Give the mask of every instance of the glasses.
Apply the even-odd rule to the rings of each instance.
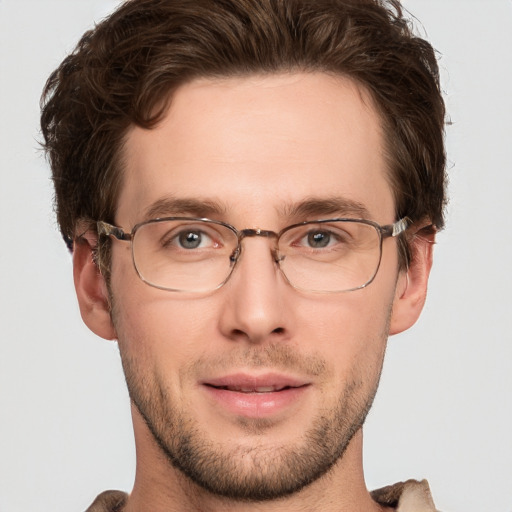
[[[208,292],[218,289],[228,281],[242,253],[243,238],[260,237],[274,239],[271,255],[287,282],[298,290],[316,292],[346,292],[366,287],[373,281],[378,271],[382,255],[382,243],[385,238],[396,237],[408,228],[410,221],[404,217],[393,224],[382,226],[370,220],[347,218],[338,218],[303,222],[286,227],[279,232],[257,229],[238,230],[227,223],[203,218],[177,217],[169,217],[150,220],[137,224],[129,234],[122,229],[101,221],[97,222],[98,234],[130,242],[134,266],[139,277],[150,286],[174,292]]]

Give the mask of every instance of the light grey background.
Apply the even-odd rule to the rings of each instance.
[[[372,488],[408,478],[428,478],[438,507],[445,512],[512,512],[512,272],[511,184],[512,166],[512,2],[508,0],[406,0],[405,5],[421,20],[432,43],[442,53],[443,87],[453,123],[447,134],[451,180],[447,230],[439,236],[427,305],[419,323],[407,333],[391,339],[382,384],[366,430],[365,463],[368,486]],[[110,0],[0,0],[0,497],[0,512],[63,512],[84,510],[98,492],[108,488],[131,489],[134,470],[134,452],[128,401],[115,343],[96,339],[81,322],[74,295],[70,257],[60,240],[51,207],[52,194],[48,168],[38,149],[38,100],[44,81],[86,29],[112,9],[117,2]]]

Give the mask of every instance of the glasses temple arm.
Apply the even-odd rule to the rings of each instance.
[[[123,229],[103,221],[98,221],[97,224],[98,235],[112,236],[119,240],[129,241],[133,238],[131,233],[124,233]]]

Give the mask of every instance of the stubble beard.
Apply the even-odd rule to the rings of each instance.
[[[254,434],[260,434],[261,443],[248,447],[237,444],[235,439],[222,443],[211,440],[206,429],[202,430],[188,413],[177,406],[164,385],[154,374],[150,375],[140,370],[137,360],[127,356],[122,358],[125,375],[131,399],[169,463],[202,488],[212,494],[233,500],[257,502],[278,499],[294,493],[326,474],[335,463],[341,459],[354,435],[362,426],[375,396],[382,366],[382,358],[372,376],[375,382],[368,383],[363,376],[367,377],[364,371],[359,373],[354,370],[336,404],[331,408],[318,412],[310,427],[297,442],[281,446],[264,446],[265,430],[272,426],[264,420],[248,420],[240,423],[240,427]],[[282,360],[292,361],[299,359],[285,344],[268,346],[264,351],[253,351],[250,357],[271,367],[282,366]]]

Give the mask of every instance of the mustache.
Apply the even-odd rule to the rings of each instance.
[[[292,347],[284,343],[275,343],[259,347],[246,347],[242,349],[234,350],[221,354],[211,355],[207,357],[201,357],[193,362],[184,369],[184,373],[195,374],[201,374],[213,369],[217,372],[228,371],[238,368],[257,369],[263,367],[268,369],[292,372],[305,376],[317,377],[327,372],[328,365],[325,359],[317,355],[308,355],[300,354]]]

